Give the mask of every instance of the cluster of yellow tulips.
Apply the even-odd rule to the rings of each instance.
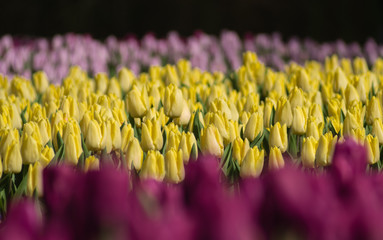
[[[304,67],[293,63],[287,65],[284,72],[277,72],[258,61],[256,53],[246,52],[243,56],[243,65],[235,72],[226,75],[221,72],[204,72],[192,67],[188,60],[180,60],[176,65],[152,66],[147,72],[136,76],[129,69],[123,68],[112,78],[101,72],[91,79],[80,67],[72,67],[60,86],[51,85],[44,72],[33,73],[32,81],[16,76],[10,81],[0,75],[0,174],[20,173],[23,167],[27,168],[27,193],[41,192],[41,176],[43,167],[60,162],[79,166],[86,171],[99,168],[102,156],[116,155],[127,169],[135,171],[143,178],[151,178],[177,183],[184,179],[184,165],[191,159],[197,159],[198,153],[213,155],[221,159],[223,169],[226,175],[236,174],[242,177],[259,176],[266,165],[270,169],[283,167],[285,163],[282,154],[286,152],[297,162],[308,168],[330,165],[335,143],[349,136],[367,147],[370,165],[380,164],[380,147],[383,143],[382,105],[383,101],[383,60],[377,60],[370,71],[364,58],[340,59],[335,56],[328,57],[324,64],[308,60]]]

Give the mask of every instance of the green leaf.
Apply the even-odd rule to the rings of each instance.
[[[260,132],[254,140],[255,141],[251,142],[250,147],[253,148],[254,146],[258,146],[259,150],[260,148],[260,147],[263,141],[264,135],[264,131],[260,131]]]
[[[64,143],[63,140],[59,131],[57,133],[57,143],[59,149]]]
[[[269,126],[271,127],[272,126],[274,122],[275,114],[276,111],[273,105],[272,110],[270,117]]]
[[[88,158],[90,155],[90,153],[87,148],[84,140],[83,134],[81,132],[81,142],[84,155],[84,159]]]
[[[191,154],[191,158],[195,160],[197,160],[197,154],[196,156],[197,151],[197,147],[195,143],[192,145]]]
[[[25,118],[25,113],[27,109],[28,105],[27,107],[25,107],[22,111],[20,115],[22,120],[23,125],[28,122],[27,121]]]
[[[163,140],[163,146],[160,152],[161,152],[164,156],[165,152],[167,145],[167,135],[165,130],[164,129],[162,134]]]
[[[345,115],[342,109],[341,110],[341,116],[340,117],[341,123],[343,123],[345,119]]]

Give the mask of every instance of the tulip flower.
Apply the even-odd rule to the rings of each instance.
[[[249,149],[246,154],[241,164],[240,172],[240,176],[243,177],[258,177],[261,173],[263,169],[264,161],[264,150],[259,151],[258,147],[256,146],[254,147]]]
[[[65,147],[64,157],[65,162],[67,162],[74,165],[77,165],[78,160],[83,151],[82,147],[81,146],[81,135],[80,128],[77,122],[73,121],[69,121],[64,125],[63,132],[63,140]]]
[[[381,119],[375,119],[372,126],[372,132],[371,130],[372,135],[376,136],[378,138],[379,142],[379,144],[383,144],[383,124]]]
[[[26,135],[25,134],[21,140],[21,153],[23,161],[23,164],[31,164],[39,160],[40,158],[40,148],[41,146],[32,136]]]
[[[99,124],[96,120],[90,120],[89,124],[88,125],[86,133],[85,142],[86,145],[89,150],[101,150],[101,146],[102,136],[101,128]]]
[[[357,91],[354,86],[350,83],[349,83],[346,88],[345,93],[345,98],[347,107],[351,105],[353,101],[359,101],[360,99],[360,97]]]
[[[331,132],[327,132],[326,134],[320,136],[318,143],[318,145],[315,157],[316,165],[319,166],[327,166],[331,164],[333,152],[334,152],[335,145],[337,141],[337,136],[333,136]]]
[[[96,85],[96,89],[98,93],[104,94],[106,92],[108,85],[109,80],[107,75],[104,73],[97,73],[95,77]]]
[[[178,151],[173,148],[166,152],[165,157],[165,172],[166,172],[165,176],[165,180],[166,180],[173,183],[177,183],[183,180],[185,176],[184,164],[183,160],[183,156],[182,150],[178,150]]]
[[[324,124],[322,123],[318,123],[315,117],[310,117],[307,122],[307,126],[306,135],[307,137],[311,136],[315,138],[317,140],[319,140],[320,136],[322,135],[323,131]]]
[[[98,158],[93,155],[90,156],[85,159],[84,166],[84,171],[87,171],[85,172],[92,170],[99,170],[100,166],[99,167],[100,163],[100,162]]]
[[[221,157],[223,153],[223,149],[224,147],[222,138],[218,130],[214,125],[210,124],[210,125],[203,129],[201,133],[201,149],[203,154],[209,154],[213,155],[217,157]]]
[[[47,75],[46,76],[45,72],[39,71],[35,73],[34,72],[32,79],[33,79],[33,83],[37,93],[41,94],[45,92],[48,87],[49,83]]]
[[[370,164],[374,164],[378,162],[380,158],[379,141],[377,137],[375,135],[375,137],[370,134],[365,138],[364,144],[367,150],[368,159],[368,163]]]
[[[269,161],[268,165],[269,169],[276,169],[283,168],[285,164],[280,148],[276,147],[271,147],[269,157]]]
[[[262,135],[263,131],[263,118],[262,114],[258,113],[252,113],[251,116],[246,125],[244,133],[244,137],[246,138],[251,142],[261,133]]]
[[[27,180],[27,194],[28,196],[32,196],[35,190],[40,197],[42,194],[42,164],[41,166],[40,162],[35,162],[34,164],[30,164],[28,169]]]
[[[290,103],[290,101],[283,97],[282,98],[278,100],[278,102],[275,116],[274,123],[276,123],[278,122],[283,125],[286,124],[287,127],[290,127],[292,124],[293,117],[292,113],[292,109]]]
[[[135,77],[133,72],[126,68],[122,68],[118,73],[118,80],[120,84],[121,89],[125,92],[128,92],[130,89],[132,85],[132,83]]]
[[[158,181],[162,181],[164,179],[165,175],[165,164],[163,155],[158,151],[153,150],[149,150],[145,160],[143,163],[143,165],[140,173],[140,177],[144,179],[150,178]]]
[[[55,153],[54,153],[53,149],[46,145],[43,149],[40,156],[40,162],[42,166],[42,167],[46,167],[54,157]]]
[[[302,165],[307,168],[314,168],[315,166],[315,161],[316,151],[318,146],[318,142],[314,137],[310,136],[311,137],[304,138],[303,140],[301,157]]]
[[[243,140],[239,137],[237,137],[233,142],[233,148],[232,153],[233,159],[237,161],[240,166],[242,162],[246,155],[246,154],[250,148],[250,144],[247,138],[244,139],[246,140]]]
[[[133,140],[134,136],[134,131],[131,125],[131,124],[127,123],[129,124],[125,124],[121,131],[121,150],[124,152],[128,151],[127,150],[128,144]]]
[[[158,150],[162,149],[163,144],[163,140],[161,131],[161,127],[159,123],[156,119],[152,119],[154,120],[149,120],[143,123],[142,125],[141,142],[141,146],[142,148],[145,152],[151,150]]]
[[[127,147],[126,154],[126,162],[129,170],[133,169],[132,168],[132,166],[138,171],[141,169],[143,160],[143,152],[138,140],[139,139],[133,138],[129,143]]]
[[[143,117],[146,113],[149,107],[149,100],[146,88],[144,87],[141,93],[136,86],[133,86],[131,90],[129,92],[126,98],[126,107],[128,112],[132,117],[136,118]]]
[[[282,127],[281,125],[278,121],[274,126],[271,127],[269,139],[269,145],[272,147],[279,147],[281,152],[285,152],[287,150],[288,144],[287,127],[285,123]]]
[[[164,104],[164,110],[166,115],[172,118],[177,118],[181,116],[184,106],[184,99],[182,93],[182,91],[174,85],[172,84],[171,84],[165,88]]]
[[[375,119],[377,119],[382,120],[382,116],[383,112],[382,113],[382,108],[378,99],[374,96],[372,96],[371,100],[368,101],[367,106],[367,111],[366,120],[367,124],[372,125]]]
[[[41,138],[41,144],[44,145],[48,143],[51,139],[51,127],[50,123],[48,119],[41,119],[38,123],[39,130]]]
[[[186,132],[182,132],[178,150],[182,150],[183,158],[184,163],[188,163],[190,158],[194,159],[195,161],[198,157],[198,149],[196,140],[194,134],[190,132],[184,133]],[[194,149],[193,147],[194,145]]]
[[[349,81],[346,75],[343,71],[342,68],[338,67],[337,67],[334,73],[334,80],[333,78],[334,84],[334,90],[335,92],[339,92],[345,90],[349,82]]]
[[[304,105],[305,99],[303,90],[301,88],[295,87],[292,91],[289,96],[289,100],[291,107],[292,110],[296,108],[294,107],[300,106],[298,107],[303,107]]]
[[[292,131],[292,132],[297,135],[302,135],[306,132],[307,122],[307,116],[305,110],[301,107],[297,106],[293,111]]]
[[[8,144],[5,150],[6,151],[2,151],[3,171],[5,173],[18,173],[21,171],[22,165],[22,157],[20,151],[20,146],[18,142],[19,141],[14,140]]]

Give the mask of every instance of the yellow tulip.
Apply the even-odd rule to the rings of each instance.
[[[203,154],[209,154],[213,155],[217,157],[221,157],[223,153],[223,149],[224,147],[222,138],[218,130],[214,125],[210,124],[210,125],[203,129],[201,133],[201,149]]]
[[[375,119],[373,123],[372,129],[371,133],[378,138],[380,144],[383,144],[383,124],[381,119]]]
[[[183,156],[182,150],[178,150],[178,151],[173,148],[166,152],[165,157],[165,169],[166,175],[165,173],[165,178],[168,182],[177,183],[183,180],[185,176],[184,164],[182,154]]]
[[[108,85],[109,80],[107,75],[104,73],[99,73],[95,75],[96,88],[97,92],[101,93],[99,94],[104,94],[106,92]]]
[[[298,107],[303,107],[305,102],[305,99],[303,90],[301,88],[295,87],[291,92],[289,96],[289,100],[291,107],[291,109],[295,109],[295,107],[300,106]]]
[[[106,92],[108,93],[106,94],[113,94],[117,96],[119,98],[121,98],[121,88],[119,83],[116,78],[113,77],[109,82],[108,87]]]
[[[195,161],[198,157],[198,149],[196,140],[194,134],[190,132],[182,132],[178,150],[182,150],[183,157],[183,161],[186,163],[188,163],[190,158],[194,159]],[[194,152],[192,152],[193,148],[194,145]]]
[[[318,123],[324,123],[324,118],[322,109],[320,105],[315,103],[314,103],[310,106],[309,111],[309,116],[315,117]]]
[[[168,85],[165,90],[164,102],[163,102],[165,114],[170,117],[175,118],[177,118],[181,116],[184,106],[184,100],[183,96],[182,91],[173,84]]]
[[[233,142],[233,148],[232,153],[233,159],[237,161],[239,165],[241,165],[243,160],[245,157],[247,153],[250,148],[250,144],[247,138],[244,139],[246,140],[243,140],[239,137],[237,137]]]
[[[40,146],[36,140],[31,136],[27,135],[23,135],[21,142],[21,153],[23,161],[23,164],[31,164],[39,160],[40,158]]]
[[[345,98],[347,107],[349,107],[352,103],[354,101],[359,101],[360,99],[360,97],[357,91],[354,86],[350,83],[349,83],[346,88],[345,93]]]
[[[287,127],[285,123],[282,127],[281,125],[278,121],[274,126],[271,127],[269,139],[269,145],[272,147],[276,147],[280,148],[281,152],[285,152],[287,150],[288,144]]]
[[[307,126],[306,135],[307,137],[311,136],[315,138],[316,140],[320,140],[319,139],[323,132],[324,124],[322,123],[318,123],[315,117],[310,117],[307,122]]]
[[[265,101],[265,105],[264,109],[263,118],[264,127],[266,128],[270,128],[270,120],[273,109],[275,106],[274,102],[271,98],[267,97]]]
[[[263,118],[262,114],[258,113],[252,113],[246,125],[244,133],[244,137],[248,139],[251,143],[261,132],[262,135],[263,131]]]
[[[152,150],[150,150],[147,155],[142,167],[140,174],[140,177],[144,179],[148,179],[149,178],[154,179],[158,181],[162,181],[164,179],[165,175],[165,164],[163,155],[158,151]]]
[[[128,92],[130,89],[132,85],[133,81],[135,77],[133,72],[126,68],[122,68],[118,73],[118,78],[121,88],[124,92]]]
[[[85,140],[85,143],[88,149],[93,151],[100,150],[101,150],[101,146],[102,136],[101,128],[99,124],[96,120],[90,120],[90,121],[87,128]]]
[[[22,158],[20,150],[20,146],[18,142],[19,141],[14,140],[9,144],[7,145],[6,150],[1,154],[5,157],[2,158],[3,162],[3,169],[4,173],[18,173],[21,171],[22,165]]]
[[[125,124],[121,131],[121,150],[124,152],[126,152],[128,147],[128,144],[133,140],[134,136],[134,131],[130,123],[126,123],[128,124]]]
[[[300,68],[297,73],[297,86],[303,90],[304,91],[309,93],[312,88],[312,87],[310,83],[309,75],[308,75],[306,70],[304,68]]]
[[[48,146],[45,146],[41,153],[40,158],[40,162],[43,167],[46,167],[54,157],[55,154],[54,153],[53,149]]]
[[[85,159],[84,166],[84,171],[87,171],[85,172],[92,170],[99,170],[100,166],[100,162],[98,158],[93,155],[90,156]]]
[[[280,148],[276,147],[271,147],[270,151],[268,167],[270,169],[276,169],[283,168],[285,164]]]
[[[40,197],[42,194],[42,167],[40,163],[38,162],[33,163],[35,164],[30,164],[28,169],[27,178],[27,194],[28,196],[32,196],[35,190]]]
[[[159,123],[155,118],[151,121],[147,120],[146,122],[142,124],[141,145],[142,148],[145,152],[151,150],[158,150],[162,149],[163,144],[163,140],[161,131],[161,127]]]
[[[38,123],[39,130],[41,138],[41,144],[44,145],[49,142],[50,139],[51,141],[51,127],[50,123],[48,119],[41,119]]]
[[[173,148],[174,149],[178,149],[179,147],[179,146],[181,135],[178,130],[174,131],[175,130],[170,130],[167,134],[167,140],[166,151],[168,151]]]
[[[379,141],[377,137],[375,135],[375,137],[370,134],[365,138],[364,144],[367,150],[368,156],[368,163],[370,164],[374,164],[378,162],[380,158]]]
[[[315,160],[316,152],[318,145],[318,141],[313,137],[311,136],[303,139],[302,149],[302,153],[301,157],[303,166],[309,168],[314,168],[315,166]]]
[[[81,146],[81,133],[80,128],[77,122],[73,120],[71,120],[64,125],[63,130],[63,141],[65,145],[65,153],[64,151],[65,161],[73,165],[77,165],[78,160],[83,151],[82,147]]]
[[[367,124],[372,125],[375,119],[383,120],[382,119],[382,108],[378,99],[374,96],[368,101],[367,106],[367,113],[366,120]]]
[[[254,147],[249,149],[246,154],[241,164],[240,172],[240,176],[244,178],[245,177],[258,177],[261,173],[263,169],[264,161],[264,150],[259,151],[258,147],[256,146]]]
[[[363,123],[361,117],[358,113],[350,111],[348,111],[344,121],[344,126],[343,128],[344,132],[344,136],[352,135],[351,134],[352,130],[359,129],[363,128]]]
[[[287,127],[290,127],[292,124],[293,115],[292,114],[292,109],[290,103],[290,101],[283,97],[282,98],[278,100],[278,102],[275,116],[274,123],[279,123],[282,125],[286,124]]]
[[[149,100],[147,92],[145,86],[142,90],[142,92],[140,92],[136,86],[133,86],[126,97],[126,107],[128,112],[132,117],[136,118],[143,117],[146,113],[149,107]]]
[[[333,136],[331,132],[327,132],[326,134],[320,136],[320,138],[318,142],[318,145],[315,157],[316,165],[319,166],[326,166],[330,165],[332,161],[332,157],[335,147],[335,145],[337,141],[337,136]]]
[[[343,71],[340,67],[337,67],[334,73],[334,84],[333,82],[334,90],[335,92],[339,92],[345,90],[349,82],[348,78],[347,77]]]
[[[297,106],[293,111],[292,131],[292,132],[297,135],[302,135],[306,132],[307,120],[307,115],[305,111],[302,107]]]
[[[129,142],[126,152],[126,162],[129,170],[131,170],[133,166],[137,171],[141,169],[143,160],[143,152],[139,142],[138,139],[134,138]]]

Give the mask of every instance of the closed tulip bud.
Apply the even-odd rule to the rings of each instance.
[[[361,145],[363,145],[365,141],[365,130],[361,128],[357,129],[354,129],[352,130],[350,135],[355,141]]]
[[[45,92],[48,87],[49,83],[47,76],[44,71],[39,71],[35,73],[34,72],[32,79],[33,79],[33,83],[37,93],[41,94]]]
[[[208,127],[203,129],[201,133],[201,149],[203,154],[208,154],[213,155],[217,157],[221,157],[222,155],[224,146],[223,145],[223,141],[221,136],[218,130],[214,125],[210,124]]]
[[[293,117],[292,128],[292,132],[297,135],[302,135],[306,132],[307,118],[306,112],[304,111],[302,107],[296,107],[293,111]]]
[[[83,151],[81,145],[81,136],[80,129],[78,123],[74,121],[71,121],[66,123],[63,129],[63,141],[65,145],[65,151],[64,153],[65,161],[71,164],[76,165],[77,165],[78,159],[82,153]]]
[[[306,92],[310,92],[311,88],[311,86],[309,76],[304,68],[300,68],[297,73],[297,86],[302,89],[302,90]]]
[[[379,141],[377,137],[375,135],[375,137],[370,134],[365,138],[364,144],[367,150],[368,156],[368,163],[370,164],[374,164],[378,162],[380,158]]]
[[[311,136],[313,137],[317,140],[319,140],[319,137],[322,135],[323,131],[323,127],[324,127],[323,123],[318,123],[315,117],[310,117],[307,122],[307,126],[306,135],[307,137]]]
[[[135,77],[133,72],[126,68],[122,68],[119,72],[118,74],[118,78],[121,88],[124,92],[128,92],[130,89],[132,85],[133,81]]]
[[[163,140],[161,131],[161,127],[158,121],[154,119],[150,122],[149,120],[142,124],[141,144],[142,148],[145,152],[151,150],[159,150],[162,148],[163,144]]]
[[[231,111],[226,101],[222,98],[217,98],[219,99],[215,99],[212,103],[211,101],[210,108],[210,112],[215,112],[213,113],[220,112],[221,112],[224,116],[225,114],[228,119],[232,119],[231,112]]]
[[[374,96],[368,101],[367,106],[367,113],[366,120],[367,124],[372,125],[375,119],[383,120],[382,119],[382,109],[379,100]]]
[[[198,157],[198,152],[197,143],[194,134],[190,132],[185,133],[183,131],[179,145],[179,150],[182,150],[183,157],[183,161],[186,163],[188,163],[190,158],[194,159],[195,161]],[[193,147],[194,145],[194,149]]]
[[[292,91],[289,96],[289,100],[291,107],[291,109],[293,109],[298,106],[303,107],[305,102],[305,98],[302,89],[295,87]]]
[[[166,115],[173,118],[177,118],[181,116],[184,106],[184,99],[181,90],[174,85],[172,84],[168,86],[167,86],[165,90],[164,103],[164,110]]]
[[[100,166],[100,162],[98,158],[97,158],[93,155],[90,156],[85,159],[84,167],[84,171],[87,171],[85,172],[92,170],[99,170]]]
[[[149,100],[147,92],[145,87],[143,88],[141,93],[134,85],[133,87],[129,92],[126,98],[126,104],[127,110],[130,115],[135,118],[143,117],[146,113],[149,107]]]
[[[101,149],[105,149],[107,153],[110,153],[112,149],[113,145],[112,144],[112,136],[111,131],[112,133],[111,126],[111,120],[107,120],[103,122],[102,122],[100,126],[102,138],[101,143]]]
[[[270,121],[271,115],[273,111],[273,108],[275,108],[273,100],[267,97],[265,101],[265,104],[263,118],[264,127],[266,128],[270,128]]]
[[[53,149],[48,146],[45,146],[41,153],[40,158],[40,162],[43,167],[46,167],[54,157],[55,154]]]
[[[23,136],[21,144],[21,151],[23,162],[23,164],[30,164],[35,162],[39,160],[40,158],[40,151],[38,142],[31,136],[27,135]]]
[[[257,62],[257,57],[256,53],[250,51],[246,51],[243,55],[243,64],[246,65]]]
[[[130,123],[127,124],[126,123],[122,129],[121,134],[121,150],[125,153],[127,151],[128,145],[134,138],[134,131]]]
[[[354,69],[354,73],[356,74],[360,74],[365,73],[369,70],[368,69],[367,63],[365,59],[360,57],[356,57],[353,62]]]
[[[10,119],[11,117],[12,128],[14,128],[21,129],[22,125],[22,120],[20,114],[20,113],[17,108],[15,104],[11,104],[9,109]]]
[[[363,125],[362,120],[358,113],[354,112],[348,111],[344,121],[344,126],[343,128],[344,132],[344,136],[352,135],[351,134],[352,130],[363,128]]]
[[[129,143],[129,144],[126,151],[126,162],[129,170],[133,169],[131,168],[133,167],[138,171],[141,169],[143,160],[143,152],[139,142],[137,138],[133,138]]]
[[[315,117],[316,121],[319,123],[324,123],[324,119],[323,112],[321,106],[315,103],[314,103],[310,106],[309,111],[309,116],[314,117]]]
[[[380,144],[383,144],[383,125],[382,120],[378,119],[375,119],[373,123],[372,129],[371,133],[378,138]]]
[[[178,151],[172,148],[173,149],[168,150],[165,155],[165,170],[166,174],[165,175],[165,179],[169,182],[174,183],[178,183],[184,179],[185,175],[184,164],[182,154],[183,156],[182,150],[178,150]]]
[[[290,127],[292,124],[293,115],[292,114],[292,109],[289,100],[285,99],[287,98],[282,97],[278,102],[275,116],[274,123],[276,123],[278,122],[283,125],[286,124],[287,127]]]
[[[268,167],[270,169],[276,169],[283,168],[285,164],[280,148],[276,147],[271,147],[270,151]]]
[[[38,123],[39,130],[41,138],[41,142],[43,146],[44,145],[49,142],[50,139],[51,141],[51,127],[50,123],[48,119],[41,119]]]
[[[256,146],[254,147],[249,149],[246,154],[242,162],[240,170],[240,175],[242,178],[249,177],[258,177],[261,173],[263,169],[264,161],[264,150],[259,151],[258,147]]]
[[[339,67],[335,70],[334,75],[334,91],[337,92],[343,91],[347,86],[349,82],[349,81],[342,69]]]
[[[181,114],[180,117],[175,119],[176,123],[183,126],[188,125],[191,117],[190,109],[185,99],[184,101],[184,106]]]
[[[91,120],[88,125],[87,132],[85,139],[85,143],[88,149],[94,151],[101,150],[101,146],[102,136],[101,128],[97,121],[95,120]]]
[[[109,82],[107,92],[107,94],[113,94],[117,96],[119,98],[121,98],[121,88],[119,83],[116,78],[112,78]]]
[[[121,147],[121,139],[120,124],[115,120],[111,120],[110,122],[111,124],[110,135],[112,143],[112,149],[115,150],[120,149]]]
[[[32,196],[35,190],[40,197],[42,194],[42,167],[40,163],[38,162],[29,165],[29,167],[27,175],[27,194],[28,196]]]
[[[102,94],[104,94],[106,92],[108,85],[109,80],[107,75],[104,73],[97,73],[95,77],[96,87],[96,91]]]
[[[22,158],[20,150],[20,146],[18,142],[14,139],[6,148],[6,150],[1,154],[4,155],[3,159],[3,169],[4,173],[18,173],[21,171],[22,165]]]
[[[220,134],[224,141],[224,145],[226,145],[230,142],[230,138],[229,125],[227,118],[221,114],[216,113],[214,114],[213,115],[212,120],[209,122],[212,123],[217,128]]]
[[[158,181],[162,181],[164,179],[165,175],[165,164],[163,155],[158,151],[152,150],[150,150],[147,155],[142,167],[140,174],[140,177],[144,179],[148,179],[149,178],[154,179]]]
[[[233,142],[233,148],[232,153],[233,159],[237,161],[240,166],[242,162],[246,155],[246,154],[250,148],[250,144],[247,138],[244,139],[246,140],[243,140],[239,137],[237,137]]]
[[[321,136],[318,142],[318,145],[315,157],[317,166],[326,166],[330,165],[332,161],[332,157],[335,147],[337,140],[337,136],[333,136],[331,132],[327,132],[326,134],[322,135]]]
[[[302,153],[301,157],[303,166],[307,168],[314,168],[315,166],[315,162],[316,150],[318,146],[318,141],[313,137],[311,136],[303,139],[302,149]]]
[[[348,108],[352,103],[354,101],[359,101],[360,99],[359,95],[357,91],[354,86],[350,83],[349,83],[346,88],[345,93],[346,104]]]
[[[261,132],[262,135],[263,131],[263,117],[260,113],[256,112],[257,113],[252,113],[251,116],[246,125],[244,133],[244,137],[248,139],[251,143]]]
[[[180,148],[179,147],[180,140],[181,134],[180,135],[179,131],[170,130],[167,135],[167,140],[166,151],[167,151],[173,148],[176,149]]]
[[[285,152],[287,150],[288,144],[287,127],[285,123],[282,127],[281,125],[278,121],[274,126],[271,127],[269,139],[269,145],[272,147],[276,147],[280,148],[281,152]]]
[[[167,64],[165,67],[165,84],[167,85],[174,84],[176,86],[180,85],[179,84],[179,80],[176,69],[174,66]]]

